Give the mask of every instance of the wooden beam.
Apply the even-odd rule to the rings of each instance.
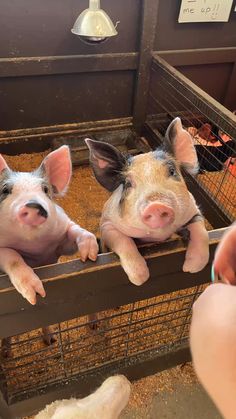
[[[169,64],[175,67],[178,66],[200,65],[204,65],[218,63],[232,63],[236,61],[236,48],[230,47],[226,47],[224,48],[213,48],[195,49],[177,50],[157,51],[153,54],[158,54],[162,58],[166,60]]]
[[[88,261],[83,263],[78,259],[65,263],[46,266],[35,269],[36,273],[43,282],[47,295],[45,299],[39,297],[36,306],[30,305],[16,290],[10,282],[7,275],[0,276],[0,338],[14,335],[37,328],[64,321],[77,317],[138,301],[174,291],[191,287],[208,282],[210,278],[211,263],[215,248],[225,229],[209,231],[211,257],[209,263],[200,273],[192,274],[183,272],[182,268],[186,250],[181,239],[170,240],[161,244],[147,245],[141,247],[140,251],[147,261],[150,272],[150,278],[141,288],[130,283],[120,264],[119,258],[113,253],[101,254],[95,263]]]
[[[74,123],[55,125],[46,126],[42,127],[26,128],[21,129],[4,131],[0,131],[0,138],[2,141],[6,141],[10,139],[23,138],[28,139],[29,136],[35,136],[39,135],[50,134],[55,135],[56,133],[65,134],[76,133],[80,133],[97,130],[108,130],[112,128],[132,126],[132,120],[130,116],[125,118],[119,118],[107,120],[79,122],[80,123]]]
[[[111,71],[136,70],[138,65],[138,53],[131,52],[129,53],[99,54],[62,56],[40,57],[0,58],[0,77],[13,77],[38,76],[58,74],[66,74],[79,73],[103,71]]]
[[[109,133],[110,132],[116,130],[132,129],[132,121],[130,116],[126,118],[120,118],[108,120],[77,123],[32,128],[4,131],[0,131],[0,152],[4,154],[15,155],[19,155],[19,150],[23,153],[32,153],[32,149],[35,152],[40,152],[48,149],[52,146],[52,142],[58,139],[77,138],[81,136],[86,136],[96,134],[103,132]]]
[[[140,33],[142,34],[140,42],[139,64],[138,68],[136,86],[134,101],[133,119],[133,123],[136,130],[140,132],[143,125],[145,121],[146,116],[148,93],[150,76],[151,60],[152,62],[151,54],[153,50],[154,41],[155,39],[157,18],[159,2],[158,0],[143,0],[142,21],[142,27]]]

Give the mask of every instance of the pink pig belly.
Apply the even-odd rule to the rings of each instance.
[[[53,232],[49,230],[34,237],[34,235],[30,236],[23,237],[19,234],[2,234],[0,237],[0,253],[2,248],[9,248],[14,250],[22,256],[26,263],[33,267],[39,266],[52,263],[56,263],[60,255],[58,255],[57,250],[60,245],[66,238],[66,233],[64,228],[60,230]]]
[[[4,246],[1,242],[0,249],[1,253],[1,247],[9,248],[16,251],[25,261],[28,264],[32,267],[40,266],[45,264],[56,263],[58,258],[56,254],[56,250],[58,246],[58,243],[45,243],[47,242],[41,243],[27,243],[17,241],[19,242],[15,242],[7,243]]]

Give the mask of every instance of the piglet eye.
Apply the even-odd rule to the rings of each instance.
[[[132,187],[132,185],[131,181],[127,180],[125,183],[125,188],[127,189],[131,187]]]
[[[43,192],[44,190],[45,194],[48,194],[49,193],[49,189],[48,186],[44,185],[43,188]]]
[[[169,167],[169,175],[171,176],[175,176],[176,175],[176,171],[175,171],[174,167]]]
[[[5,194],[5,196],[10,194],[11,192],[9,187],[8,186],[4,186],[1,192],[4,196]]]

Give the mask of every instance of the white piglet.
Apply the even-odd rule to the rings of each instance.
[[[70,182],[72,165],[68,146],[63,146],[46,156],[39,168],[33,172],[14,172],[8,166],[4,158],[0,154],[0,269],[6,273],[19,293],[32,304],[36,304],[36,293],[45,298],[45,292],[42,282],[34,272],[32,268],[57,262],[60,255],[73,254],[79,249],[80,256],[83,261],[88,258],[95,261],[97,257],[98,247],[95,236],[70,220],[62,208],[53,202],[53,196],[61,196],[66,190]],[[9,350],[9,338],[3,340],[2,354],[7,357]],[[44,328],[44,341],[49,344],[53,341],[48,332],[48,328]]]
[[[106,247],[118,254],[122,266],[132,283],[140,285],[148,279],[149,271],[146,262],[139,252],[134,239],[151,242],[161,242],[167,240],[175,233],[180,233],[186,228],[189,233],[189,241],[182,271],[194,273],[202,270],[207,263],[209,258],[208,234],[205,227],[203,218],[193,196],[188,190],[182,174],[182,168],[194,175],[198,170],[198,160],[191,136],[183,127],[180,119],[176,117],[168,127],[162,147],[158,148],[154,151],[132,157],[123,154],[114,147],[106,143],[89,139],[85,140],[90,150],[90,160],[96,178],[100,184],[113,193],[104,206],[101,221],[101,238]]]
[[[88,258],[95,261],[97,257],[98,247],[95,236],[70,220],[62,208],[53,202],[53,197],[62,195],[67,189],[71,176],[71,160],[68,146],[63,146],[46,156],[39,168],[33,172],[14,172],[8,166],[4,159],[0,154],[0,269],[7,273],[12,283],[22,296],[32,304],[36,304],[36,293],[45,296],[45,291],[41,281],[31,268],[56,262],[61,255],[74,253],[79,249],[82,261]]]

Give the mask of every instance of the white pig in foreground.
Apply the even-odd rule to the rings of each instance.
[[[106,143],[87,139],[85,141],[90,150],[90,159],[95,176],[99,183],[113,193],[104,206],[101,222],[101,237],[103,244],[120,256],[121,264],[131,282],[139,286],[149,278],[149,272],[146,262],[139,252],[133,239],[149,242],[161,242],[167,240],[175,233],[180,233],[186,228],[189,232],[189,241],[182,271],[194,273],[202,270],[209,260],[209,250],[208,237],[203,218],[192,195],[188,190],[181,172],[182,168],[194,175],[198,170],[198,160],[191,136],[183,127],[179,118],[175,118],[169,126],[162,146],[151,152],[135,156],[125,156],[114,147]]]
[[[21,295],[32,304],[36,304],[36,292],[45,298],[45,292],[42,282],[34,272],[32,268],[38,266],[49,264],[57,262],[59,257],[64,254],[73,254],[79,249],[82,261],[89,258],[95,262],[98,251],[98,246],[95,236],[71,221],[62,208],[55,204],[51,198],[62,195],[67,189],[71,176],[71,160],[68,146],[63,146],[46,156],[39,168],[33,172],[26,173],[12,171],[0,154],[0,269],[7,273],[12,283]]]
[[[83,399],[75,399],[56,401],[49,405],[42,411],[36,415],[35,419],[117,419],[127,404],[129,399],[131,386],[129,381],[125,377],[120,375],[111,377],[105,380],[102,385],[98,388],[96,392]]]

